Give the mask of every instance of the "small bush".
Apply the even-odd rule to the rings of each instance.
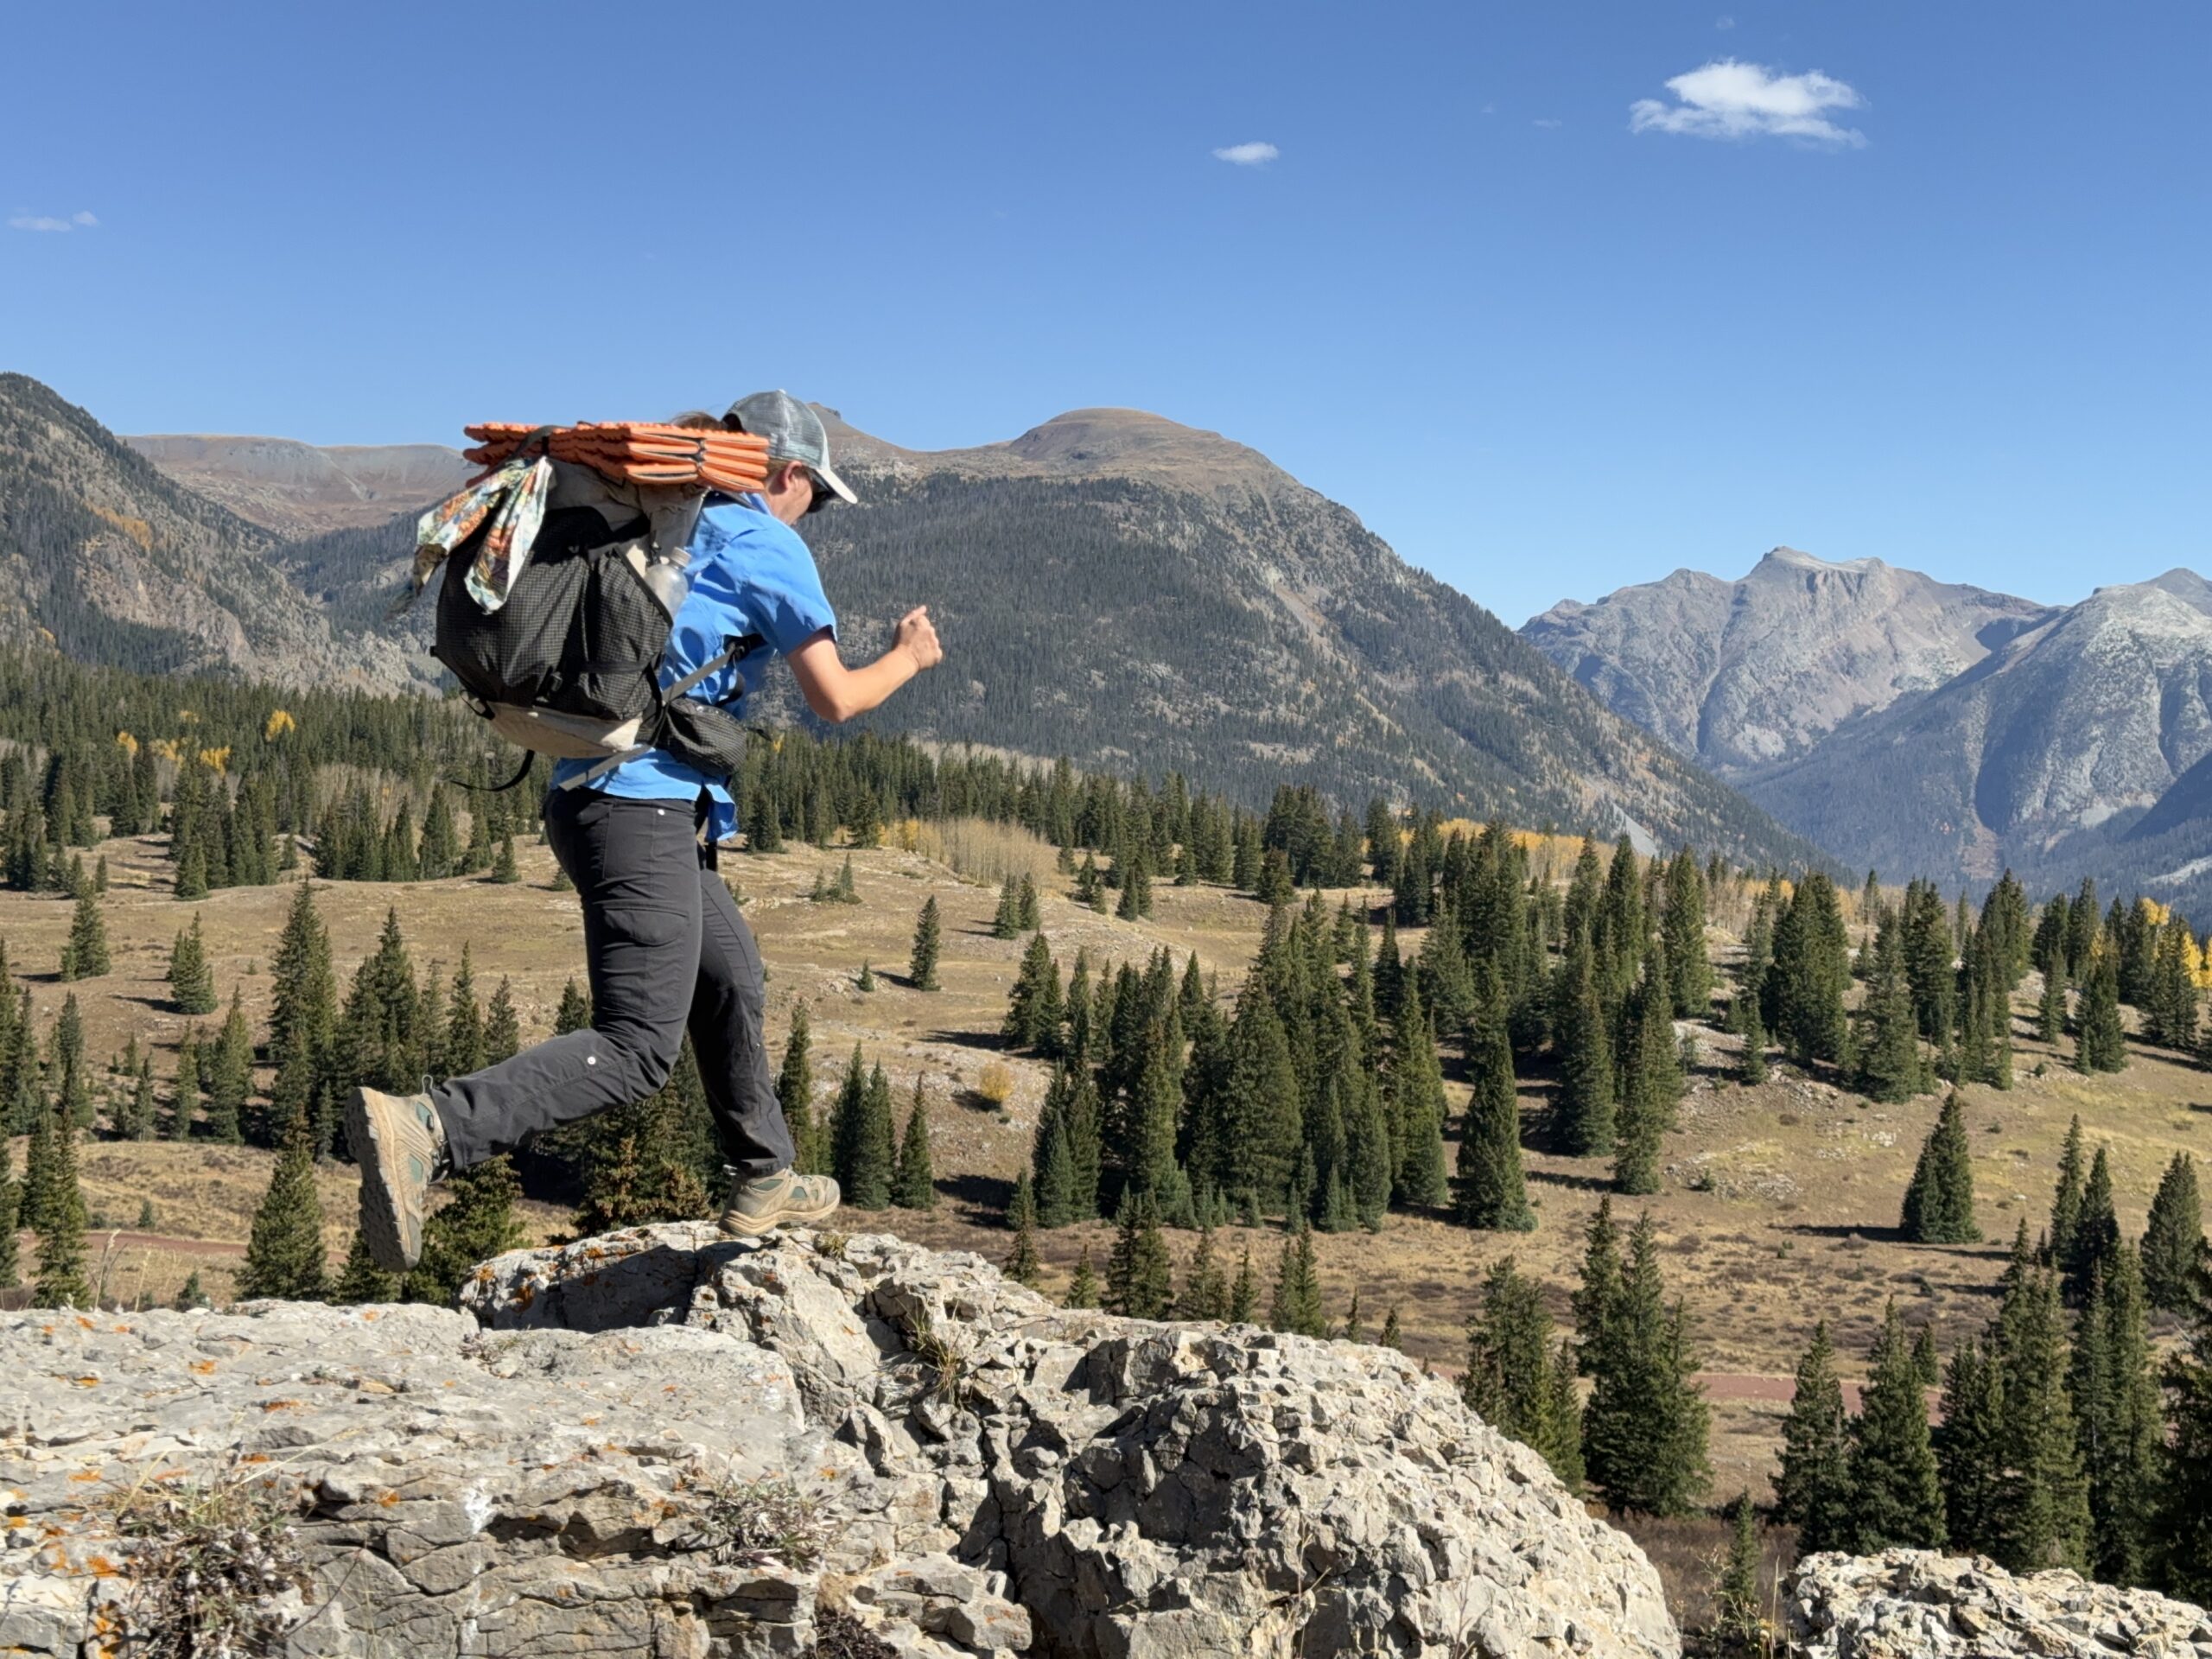
[[[257,1654],[272,1651],[290,1621],[282,1607],[288,1591],[309,1592],[312,1584],[293,1529],[297,1492],[269,1477],[221,1480],[211,1486],[178,1485],[152,1491],[143,1484],[121,1497],[117,1524],[128,1543],[132,1587],[119,1606],[129,1651],[140,1659],[197,1659],[198,1656]]]
[[[992,1060],[984,1065],[979,1072],[976,1087],[977,1094],[995,1107],[1003,1109],[1013,1095],[1015,1081],[1014,1070],[1003,1061]]]
[[[695,1546],[732,1565],[757,1565],[772,1560],[802,1571],[820,1560],[829,1525],[819,1498],[802,1492],[794,1481],[772,1479],[750,1482],[709,1491]]]

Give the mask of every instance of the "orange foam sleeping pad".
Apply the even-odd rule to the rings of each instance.
[[[734,493],[759,490],[767,482],[767,439],[747,434],[644,423],[582,423],[552,429],[546,446],[552,459],[588,467],[613,480],[658,486],[690,484]],[[537,427],[521,423],[486,423],[464,428],[478,445],[464,452],[465,458],[488,469],[508,461]]]

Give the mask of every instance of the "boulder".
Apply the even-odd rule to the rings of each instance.
[[[1680,1646],[1649,1562],[1562,1490],[1539,1458],[1489,1429],[1442,1383],[1390,1351],[1232,1326],[1156,1324],[1056,1307],[970,1255],[937,1253],[891,1238],[804,1233],[733,1242],[704,1225],[673,1224],[501,1257],[479,1268],[457,1311],[251,1303],[228,1313],[0,1314],[0,1462],[9,1546],[0,1549],[0,1648],[52,1655],[86,1653],[150,1618],[259,1619],[285,1654],[773,1656],[836,1651],[942,1659],[1030,1653],[1045,1659],[1245,1659],[1246,1655],[1677,1656]]]
[[[1926,1551],[1895,1550],[1872,1558],[1821,1553],[1801,1561],[1792,1576],[1784,1610],[1791,1653],[1807,1659],[2005,1659],[2005,1656],[2046,1656],[2062,1659],[2212,1659],[2212,1617],[2201,1608],[2151,1592],[2092,1582],[2064,1570],[2016,1577],[1986,1558],[1948,1557]]]

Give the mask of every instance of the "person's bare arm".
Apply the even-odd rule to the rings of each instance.
[[[876,709],[915,675],[940,663],[944,652],[925,605],[908,613],[898,624],[893,645],[875,661],[858,668],[848,668],[839,654],[835,639],[826,629],[817,633],[790,655],[789,660],[804,698],[816,716],[832,723],[841,723]]]

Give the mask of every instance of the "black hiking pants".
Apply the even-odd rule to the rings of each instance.
[[[555,791],[545,809],[546,838],[581,899],[594,1019],[591,1028],[556,1037],[499,1064],[432,1089],[454,1169],[463,1169],[522,1144],[534,1135],[650,1096],[669,1079],[688,1029],[724,1160],[741,1179],[772,1173],[791,1165],[794,1154],[770,1071],[764,1040],[765,979],[756,943],[696,832],[692,802],[626,799],[580,789]]]

